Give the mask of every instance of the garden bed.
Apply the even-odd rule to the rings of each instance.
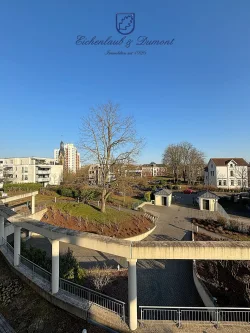
[[[234,240],[243,241],[250,241],[250,225],[240,223],[234,220],[231,220],[227,222],[223,217],[219,217],[218,216],[217,221],[210,219],[204,219],[194,218],[192,219],[192,223],[197,226],[201,227],[210,232],[214,232],[215,233]]]
[[[86,204],[69,202],[65,203],[60,202],[55,204],[48,208],[48,211],[43,215],[42,221],[48,223],[58,226],[75,230],[88,232],[113,237],[122,238],[126,238],[141,234],[146,232],[153,228],[154,224],[149,220],[142,215],[144,214],[137,214],[120,211],[106,206],[106,213],[102,213],[99,209]]]

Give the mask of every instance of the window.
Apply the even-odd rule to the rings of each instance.
[[[226,186],[226,180],[224,180],[223,183],[224,186]]]
[[[238,186],[241,186],[241,180],[238,180]]]
[[[211,176],[214,176],[214,171],[211,171]]]
[[[231,180],[231,186],[234,186],[234,180]]]
[[[218,182],[219,187],[220,186],[222,185],[222,181],[220,179]]]
[[[230,167],[233,167],[233,164],[231,162]]]
[[[211,168],[213,168],[213,164],[211,162]]]
[[[233,177],[234,175],[233,171],[230,171],[230,176]]]

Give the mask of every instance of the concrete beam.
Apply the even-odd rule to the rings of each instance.
[[[14,201],[15,201],[27,198],[33,196],[37,195],[38,193],[38,191],[33,191],[35,192],[26,193],[18,195],[5,198],[1,199],[0,202],[4,204]]]
[[[73,230],[59,227],[43,222],[19,215],[15,215],[7,219],[14,224],[48,238],[94,250],[119,256],[130,259],[184,259],[223,260],[250,260],[250,242],[242,241],[155,241],[131,242],[131,241],[113,238],[84,232],[80,232]]]

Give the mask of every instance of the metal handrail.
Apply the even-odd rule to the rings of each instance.
[[[108,298],[111,300],[118,302],[122,304],[125,304],[125,302],[121,301],[104,294],[98,292],[88,288],[75,283],[68,280],[66,280],[62,278],[59,279],[65,282],[69,283],[77,287],[79,287],[83,289],[92,293],[98,294],[98,295],[103,297]]]
[[[125,321],[125,303],[121,301],[104,294],[94,291],[90,289],[74,283],[74,282],[69,281],[61,278],[60,277],[59,282],[60,289],[73,294],[80,298],[81,299],[85,299],[94,304],[101,307],[109,310],[117,314]]]
[[[147,308],[151,309],[156,308],[156,309],[159,308],[165,309],[163,308],[170,309],[200,309],[204,310],[209,309],[214,310],[218,309],[219,310],[246,310],[250,311],[250,308],[246,308],[224,307],[188,307],[182,306],[184,307],[178,306],[139,306],[139,308]]]
[[[41,277],[46,279],[47,281],[51,281],[51,277],[52,273],[46,270],[40,266],[31,261],[25,257],[21,255],[19,255],[20,261],[21,263],[21,259],[22,260],[26,261],[30,263],[32,267],[32,272],[34,273],[36,273],[41,276]],[[44,273],[50,277],[48,278],[47,278],[36,272],[35,272],[35,268],[36,268]],[[23,263],[25,266],[29,268],[25,263]]]
[[[70,293],[81,298],[81,299],[85,299],[96,305],[107,309],[118,314],[125,322],[125,302],[116,299],[107,295],[98,292],[64,279],[59,277],[59,285],[60,289]],[[20,263],[24,265],[33,272],[31,274],[36,274],[50,282],[52,277],[52,273],[41,267],[25,257],[19,254]],[[2,246],[6,247],[8,253],[9,249],[14,254],[14,249],[2,236]]]
[[[159,320],[174,321],[180,328],[183,322],[191,322],[195,321],[200,322],[209,322],[218,327],[220,323],[226,324],[234,322],[241,323],[250,324],[250,308],[219,307],[189,307],[167,306],[138,306],[141,310],[141,320],[144,321],[152,320],[155,321]]]

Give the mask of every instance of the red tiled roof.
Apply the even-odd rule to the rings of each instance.
[[[248,166],[248,163],[242,158],[211,158],[211,159],[215,164],[217,166],[224,166],[226,165],[232,160],[236,162],[238,166]]]

